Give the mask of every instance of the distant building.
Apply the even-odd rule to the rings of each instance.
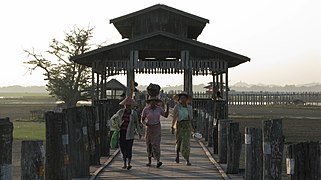
[[[211,94],[213,93],[213,88],[213,82],[209,82],[207,86],[203,87],[206,89],[206,93]],[[222,83],[222,85],[220,84],[216,84],[214,87],[215,87],[214,91],[217,91],[215,92],[214,93],[215,93],[218,91],[223,91],[221,90],[226,89],[225,83]]]
[[[107,99],[120,99],[122,95],[124,95],[126,91],[126,86],[121,83],[117,80],[116,79],[112,79],[106,83],[106,93]]]

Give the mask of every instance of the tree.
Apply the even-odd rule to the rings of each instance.
[[[46,51],[47,57],[45,57],[40,53],[35,53],[33,48],[33,51],[24,50],[28,55],[29,60],[24,63],[30,65],[29,70],[31,72],[38,68],[45,70],[43,74],[46,78],[45,79],[47,82],[46,87],[50,94],[56,97],[60,100],[64,101],[67,108],[75,107],[78,101],[83,100],[87,100],[89,97],[89,90],[91,82],[91,73],[87,67],[76,63],[70,60],[71,56],[79,55],[84,53],[93,47],[88,43],[92,37],[93,32],[93,28],[87,28],[87,29],[75,27],[67,33],[65,33],[65,39],[61,42],[55,39],[50,42],[49,49],[50,50]]]

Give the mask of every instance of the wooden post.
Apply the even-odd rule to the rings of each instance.
[[[184,50],[182,51],[181,52],[181,58],[183,62],[184,74],[184,92],[185,90],[188,94],[192,95],[193,91],[192,93],[192,69],[190,60],[189,51],[185,50]]]
[[[134,64],[136,60],[137,62],[138,56],[138,51],[134,50],[133,50],[131,51],[130,52],[130,57],[129,61],[127,65],[127,87],[126,96],[132,97],[133,95],[134,86],[134,82],[135,78],[134,79],[135,74],[134,69]]]
[[[70,164],[70,135],[69,129],[70,129],[68,121],[64,112],[62,115],[63,116],[62,126],[61,133],[62,131],[61,137],[61,141],[58,143],[62,143],[63,150],[62,152],[63,156],[62,160],[63,166],[62,172],[64,180],[65,179],[71,179],[72,175],[72,167]],[[47,179],[48,179],[46,175],[45,177]],[[61,115],[57,115],[60,116],[62,116]],[[47,144],[46,147],[47,149]],[[45,168],[47,167],[46,165]],[[55,173],[54,171],[53,173]]]
[[[200,132],[201,132],[201,126],[202,128],[201,123],[201,117],[202,119],[201,109],[198,108],[197,111],[197,115],[198,113],[197,118],[197,131]]]
[[[212,147],[213,145],[213,116],[209,115],[208,122],[209,120],[208,131],[208,147]]]
[[[218,127],[219,119],[216,119],[214,116],[213,123],[213,152],[214,154],[218,154]]]
[[[94,107],[90,106],[86,106],[85,108],[86,114],[87,123],[88,131],[89,150],[90,156],[90,165],[99,165],[100,163],[100,147],[99,147],[97,135],[96,130],[96,122],[95,111]],[[98,123],[98,127],[99,129],[99,125]]]
[[[96,100],[97,100],[101,99],[99,97],[100,85],[99,87],[100,80],[100,76],[98,70],[96,73],[96,81],[97,79],[96,86]]]
[[[319,180],[320,178],[320,146],[319,142],[303,142],[305,143],[300,143],[296,144],[288,145],[286,149],[286,163],[288,178],[290,180],[299,180],[304,179]]]
[[[245,180],[262,180],[263,178],[263,157],[262,136],[262,129],[258,128],[247,128],[249,127],[245,128]]]
[[[97,141],[99,148],[99,155],[102,156],[102,151],[101,153],[102,148],[101,141],[101,128],[102,128],[100,124],[100,111],[99,104],[97,103],[95,104],[94,105],[94,109],[96,120],[95,129],[96,131]]]
[[[76,107],[74,108],[70,108],[65,110],[66,116],[68,122],[69,128],[69,152],[70,160],[69,158],[71,168],[72,176],[72,178],[88,177],[90,176],[89,163],[89,152],[88,131],[86,117],[85,110],[84,112],[84,107]]]
[[[100,99],[105,99],[106,97],[106,72],[107,71],[103,70],[101,72],[101,76],[100,91],[101,89],[100,95]],[[104,66],[105,63],[100,63]]]
[[[95,96],[95,67],[96,63],[94,62],[92,62],[92,66],[91,81],[92,81],[91,84],[91,98],[92,104],[94,104]]]
[[[227,128],[229,123],[233,121],[230,120],[220,120],[218,126],[218,158],[220,163],[227,163]]]
[[[8,117],[6,118],[0,118],[0,179],[3,180],[11,180],[12,178],[12,152],[13,132],[13,123],[11,122],[10,121]]]
[[[196,121],[197,127],[197,132],[201,132],[201,120],[202,116],[201,109],[198,108],[197,111],[197,117],[196,115],[197,119],[197,123]]]
[[[46,143],[45,174],[46,179],[52,180],[55,179],[71,179],[71,170],[69,164],[69,140],[68,125],[64,113],[57,113],[49,111],[45,113],[46,135]]]
[[[100,155],[105,157],[109,156],[110,153],[108,137],[107,121],[108,111],[108,104],[107,104],[102,101],[95,105],[96,107],[97,116],[97,120],[99,123],[99,133],[98,142],[100,146]]]
[[[27,180],[31,179],[36,180],[43,180],[44,178],[44,153],[43,141],[37,140],[33,140],[35,141],[22,141],[21,154],[21,180]]]
[[[198,110],[197,109],[193,109],[193,118],[194,116],[193,123],[192,124],[194,129],[197,131],[198,129],[198,123],[197,125],[198,121]]]
[[[226,114],[225,112],[226,110],[226,106],[227,106],[225,101],[223,100],[217,100],[215,103],[214,109],[215,117],[218,119],[226,119],[226,115],[225,117]]]
[[[282,176],[282,163],[284,144],[284,139],[282,131],[282,120],[280,119],[273,119],[271,120],[263,121],[263,179],[266,180],[281,180]]]
[[[224,103],[225,101],[220,100],[216,100],[214,103],[214,113],[213,111],[214,116],[214,120],[213,137],[213,148],[214,154],[218,154],[218,147],[219,149],[218,139],[219,133],[218,135],[219,127],[219,122],[221,119],[225,119],[225,113],[224,108],[225,104]]]
[[[228,119],[228,108],[229,98],[229,94],[228,90],[229,92],[229,88],[228,85],[229,87],[228,80],[228,67],[226,64],[226,68],[225,81],[225,86],[226,84],[225,91],[226,91],[225,96],[226,105],[225,110],[225,118]]]
[[[113,105],[111,101],[107,101],[107,103],[104,103],[103,106],[103,115],[102,120],[103,118],[103,123],[100,125],[105,127],[102,129],[104,129],[103,135],[105,138],[104,147],[105,151],[104,154],[105,156],[109,156],[110,154],[110,142],[111,140],[110,127],[108,122],[110,121],[110,118],[113,114],[111,110]]]
[[[103,98],[106,99],[107,99],[107,89],[106,84],[107,86],[107,81],[108,77],[106,69],[106,63],[104,63],[104,92],[103,90],[104,94]]]
[[[220,80],[220,87],[219,85],[220,91],[222,96],[224,96],[223,87],[224,86],[223,81],[223,73],[221,73],[219,74]]]
[[[202,133],[202,111],[199,107],[198,109],[198,124],[197,122],[198,126],[198,132]]]
[[[237,122],[230,122],[232,123],[228,123],[227,132],[227,168],[226,172],[229,174],[235,174],[239,173],[240,156],[241,154],[242,147],[242,143],[241,134],[239,130],[239,123]]]
[[[219,91],[219,77],[217,73],[215,77],[216,79],[215,83],[216,81],[216,86],[215,84],[216,88],[216,91]]]
[[[205,109],[204,113],[205,112],[204,127],[204,136],[205,138],[204,137],[205,141],[207,141],[208,143],[209,131],[209,115]]]
[[[206,114],[204,109],[202,109],[202,116],[201,123],[202,121],[201,125],[202,129],[201,127],[202,132],[202,136],[205,137],[205,124],[206,126],[205,122]]]
[[[216,97],[216,90],[214,89],[216,89],[215,85],[216,87],[215,76],[214,71],[212,71],[212,79],[213,77],[212,84],[212,97],[215,101]]]

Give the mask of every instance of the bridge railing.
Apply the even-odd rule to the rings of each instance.
[[[240,92],[230,91],[228,97],[228,104],[231,105],[290,105],[292,104],[297,105],[301,104],[304,105],[308,105],[321,106],[321,92],[262,92],[264,91],[258,92]],[[193,99],[210,99],[213,97],[212,93],[204,92],[193,92]],[[167,93],[171,98],[175,94],[180,91],[171,91]]]

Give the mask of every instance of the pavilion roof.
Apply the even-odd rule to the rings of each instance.
[[[162,21],[162,18],[167,18],[166,23],[170,23],[172,25],[178,26],[179,22],[172,22],[175,21],[184,21],[189,28],[187,36],[192,39],[196,39],[201,33],[207,23],[209,23],[209,20],[171,7],[161,4],[157,4],[152,6],[132,13],[115,18],[110,20],[110,23],[114,24],[116,28],[122,36],[124,38],[132,38],[133,36],[132,31],[135,26],[142,24],[142,20],[147,17],[153,19],[154,17],[156,21]],[[179,16],[183,18],[174,18]],[[146,21],[143,21],[146,27]],[[149,20],[147,22],[151,21]]]
[[[182,37],[166,32],[159,31],[134,38],[117,43],[113,44],[90,51],[83,54],[71,57],[71,59],[77,63],[91,67],[93,62],[98,60],[102,61],[115,60],[129,60],[129,56],[130,50],[136,50],[141,51],[140,58],[145,58],[149,55],[154,55],[147,53],[163,52],[157,54],[163,54],[167,52],[171,56],[175,56],[179,52],[183,50],[188,50],[191,56],[190,60],[207,59],[214,61],[218,59],[226,61],[228,64],[228,68],[233,67],[245,62],[250,61],[250,58],[218,47],[187,38]]]

